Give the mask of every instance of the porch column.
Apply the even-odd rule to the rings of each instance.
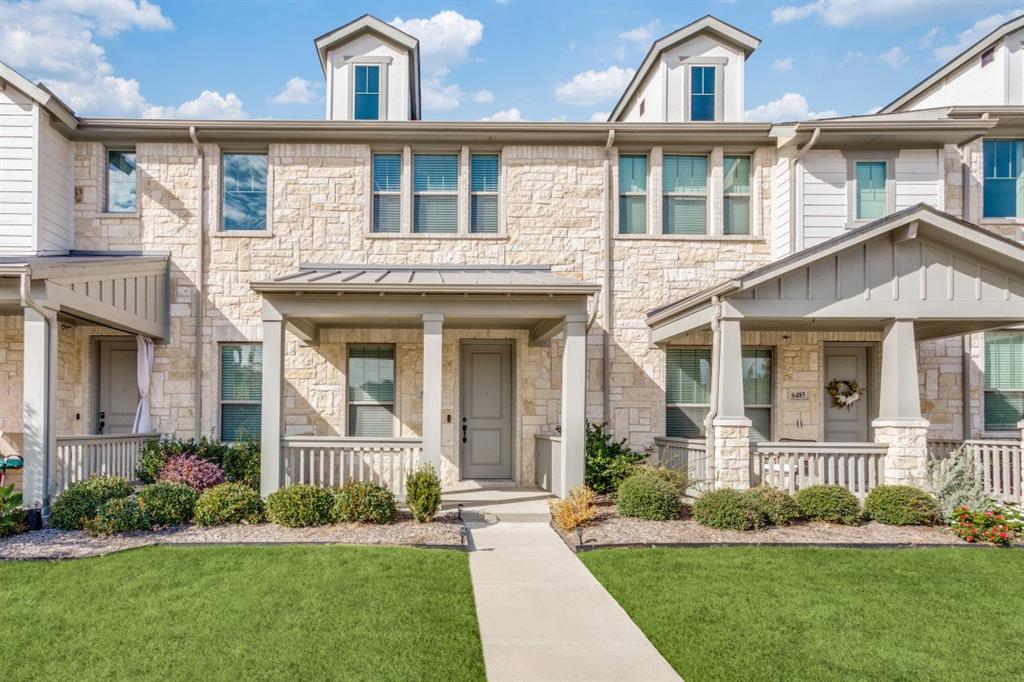
[[[422,317],[423,321],[423,377],[422,400],[422,427],[423,449],[421,464],[431,463],[440,477],[441,473],[442,382],[443,313],[424,313]]]
[[[876,442],[889,445],[884,465],[884,483],[889,484],[907,484],[922,485],[926,478],[928,421],[921,415],[918,376],[918,364],[913,319],[895,319],[885,325],[882,346],[882,367],[878,402],[880,415],[872,422]]]
[[[583,314],[572,314],[565,317],[564,340],[562,367],[561,425],[562,445],[558,467],[560,473],[556,490],[552,491],[560,497],[566,497],[571,488],[583,484],[585,467],[586,399],[586,355],[587,335],[586,326],[587,316]]]
[[[715,488],[747,489],[750,484],[750,458],[749,433],[751,422],[745,415],[744,404],[740,321],[736,319],[722,319],[719,324],[717,356],[711,360],[717,364],[716,373],[718,381],[716,395],[717,413],[712,421],[712,432],[714,456],[714,474]]]
[[[22,482],[23,492],[23,503],[26,508],[42,508],[44,512],[48,510],[53,466],[56,450],[55,416],[56,406],[58,327],[55,312],[47,310],[45,316],[29,306],[23,309],[23,409],[22,422],[23,439],[22,450],[24,465]]]
[[[278,490],[283,483],[283,464],[281,456],[281,445],[283,416],[282,405],[285,322],[281,313],[264,300],[262,313],[263,335],[263,344],[261,434],[261,494],[265,497]]]

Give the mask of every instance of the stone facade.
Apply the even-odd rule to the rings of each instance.
[[[918,420],[902,422],[875,420],[875,442],[888,444],[888,451],[884,459],[884,480],[886,484],[924,485],[927,479],[927,448],[928,420]]]
[[[750,444],[749,437],[750,423],[748,419],[718,418],[713,421],[714,477],[714,485],[716,489],[723,488],[745,489],[750,487],[751,474]]]

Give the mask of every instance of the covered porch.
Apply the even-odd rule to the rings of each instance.
[[[471,487],[533,484],[536,435],[560,429],[562,446],[550,466],[559,473],[544,480],[548,491],[560,495],[583,481],[586,385],[586,342],[590,299],[600,288],[540,266],[415,266],[315,264],[279,278],[250,285],[262,295],[262,493],[266,495],[289,483],[338,485],[347,480],[375,480],[403,496],[407,473],[425,463],[433,465],[447,490]],[[324,403],[301,406],[310,415],[297,417],[296,395],[312,395],[311,374],[325,389]],[[554,384],[538,366],[560,365],[560,382]]]

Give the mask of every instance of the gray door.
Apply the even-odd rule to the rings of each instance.
[[[868,363],[868,348],[864,346],[832,346],[825,344],[825,385],[836,379],[856,381],[864,393],[863,397],[849,408],[833,406],[831,396],[824,389],[824,441],[829,442],[868,442],[869,399],[870,393]]]
[[[133,432],[134,419],[139,400],[137,380],[137,348],[135,338],[120,340],[99,340],[98,345],[98,393],[96,422],[97,433],[106,434],[129,434]]]
[[[511,479],[513,460],[513,342],[496,342],[466,342],[461,347],[461,402],[459,431],[461,476],[465,479]]]

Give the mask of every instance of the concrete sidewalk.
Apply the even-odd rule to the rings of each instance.
[[[656,681],[681,679],[629,617],[546,523],[505,523],[489,525],[469,523],[471,543],[470,564],[487,674],[489,682],[560,680]]]

